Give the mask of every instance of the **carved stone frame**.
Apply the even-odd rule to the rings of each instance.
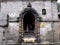
[[[35,9],[32,8],[32,7],[28,7],[26,8],[20,13],[19,18],[20,16],[19,21],[20,26],[19,29],[19,35],[23,37],[23,19],[25,14],[29,11],[35,16],[35,28],[34,32],[36,36],[38,39],[39,41],[40,37],[40,23],[41,22],[37,21],[37,19],[39,16]]]

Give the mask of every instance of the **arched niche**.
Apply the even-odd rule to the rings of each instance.
[[[33,15],[34,19],[34,27],[35,25],[34,30],[35,35],[36,33],[40,33],[40,24],[38,20],[37,22],[37,17],[39,17],[39,16],[36,10],[32,8],[31,4],[28,4],[27,8],[26,8],[21,12],[19,16],[20,18],[19,17],[20,21],[19,24],[20,22],[20,30],[19,28],[20,32],[19,30],[20,33],[24,31],[23,27],[24,29],[23,24],[24,26],[24,21],[23,21],[25,16],[27,16],[25,15],[30,13],[32,17]]]

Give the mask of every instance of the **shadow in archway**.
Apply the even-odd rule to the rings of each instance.
[[[35,19],[34,15],[30,12],[28,12],[24,15],[23,22],[23,28],[25,32],[34,32],[35,26]]]

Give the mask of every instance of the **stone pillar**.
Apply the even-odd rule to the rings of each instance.
[[[23,29],[23,19],[24,18],[20,17],[19,24],[19,39],[18,40],[20,44],[22,42],[23,32],[24,34]]]
[[[38,19],[36,17],[35,22],[36,22],[35,25],[35,35],[37,39],[36,43],[37,42],[40,43],[40,22],[36,20]]]

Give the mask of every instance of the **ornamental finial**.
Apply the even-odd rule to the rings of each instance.
[[[32,7],[31,4],[32,3],[28,3],[27,7]]]

